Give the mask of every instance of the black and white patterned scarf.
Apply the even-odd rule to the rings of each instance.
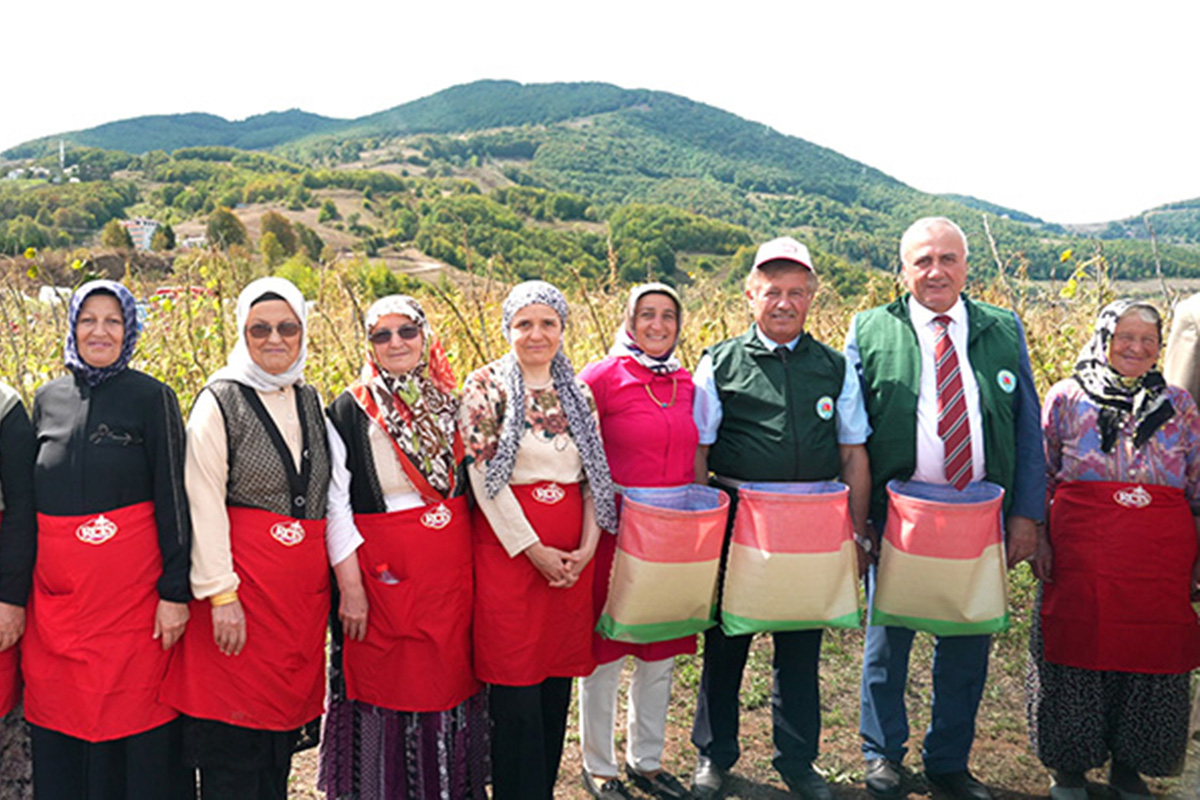
[[[1162,425],[1174,416],[1175,411],[1165,393],[1166,383],[1161,372],[1155,368],[1136,378],[1125,377],[1112,368],[1108,361],[1109,348],[1119,320],[1125,313],[1138,307],[1150,308],[1157,315],[1157,311],[1147,303],[1123,299],[1112,302],[1102,310],[1095,324],[1093,338],[1082,348],[1074,369],[1074,377],[1084,391],[1099,407],[1098,421],[1100,430],[1102,452],[1111,453],[1121,427],[1131,414],[1136,421],[1135,448],[1144,445]]]
[[[577,384],[573,367],[563,351],[561,344],[551,363],[551,377],[573,439],[579,451],[594,502],[596,521],[601,528],[613,532],[617,531],[617,517],[612,483],[608,464],[595,422],[586,399]],[[515,465],[519,443],[524,433],[526,400],[524,377],[515,354],[511,351],[500,360],[499,371],[506,395],[506,405],[496,452],[487,465],[485,484],[489,498],[494,497],[508,483]],[[506,338],[511,341],[511,324],[516,313],[529,305],[542,304],[552,308],[558,315],[565,331],[568,315],[567,301],[559,289],[544,281],[528,281],[515,286],[503,303],[503,326]]]

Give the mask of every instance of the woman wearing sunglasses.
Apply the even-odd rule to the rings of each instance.
[[[392,295],[375,302],[366,313],[368,348],[361,376],[332,403],[328,412],[338,435],[331,437],[333,472],[329,503],[329,533],[361,543],[336,567],[341,598],[333,638],[330,701],[323,728],[320,785],[328,797],[383,797],[401,800],[454,800],[485,797],[487,706],[471,665],[472,570],[471,531],[462,467],[463,445],[456,429],[456,379],[420,304],[412,296]]]
[[[185,756],[200,769],[201,798],[285,799],[292,752],[315,744],[324,698],[324,645],[330,598],[329,563],[340,561],[354,546],[324,532],[330,469],[327,427],[317,390],[304,384],[306,305],[300,291],[286,279],[265,278],[252,282],[239,296],[237,308],[238,341],[226,366],[212,375],[195,402],[188,424],[186,482],[195,533],[191,561],[192,621],[163,689],[166,700],[190,717],[185,726]]]

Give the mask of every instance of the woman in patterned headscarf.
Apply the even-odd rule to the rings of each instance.
[[[454,374],[419,302],[410,296],[392,295],[375,302],[366,313],[368,352],[360,377],[333,402],[328,413],[339,436],[330,437],[333,467],[329,506],[329,531],[360,544],[335,566],[341,597],[339,618],[335,624],[330,700],[323,731],[320,786],[329,797],[383,797],[401,800],[484,800],[486,775],[486,701],[471,665],[472,567],[471,532],[462,465],[463,445],[455,424],[458,407]]]
[[[1043,584],[1030,643],[1029,716],[1031,737],[1036,753],[1053,774],[1051,796],[1063,800],[1086,800],[1086,772],[1111,760],[1109,783],[1123,799],[1150,795],[1140,775],[1172,775],[1181,767],[1186,748],[1189,671],[1200,664],[1200,627],[1190,604],[1198,595],[1200,572],[1197,538],[1200,527],[1200,415],[1186,390],[1166,385],[1156,365],[1162,339],[1159,313],[1149,304],[1119,299],[1101,311],[1093,337],[1080,354],[1073,377],[1055,384],[1045,399],[1043,418],[1051,507],[1048,528],[1038,545],[1033,567]]]
[[[35,396],[33,419],[38,441],[34,482],[38,521],[37,552],[22,648],[26,714],[31,726],[34,757],[34,790],[37,798],[167,798],[192,796],[180,752],[182,741],[177,711],[159,700],[159,689],[189,617],[188,558],[191,532],[184,486],[184,429],[176,397],[168,386],[128,366],[138,340],[139,324],[135,300],[122,284],[102,279],[82,285],[71,298],[64,358],[70,374],[44,385]]]
[[[563,744],[572,677],[590,675],[595,665],[592,650],[592,558],[602,529],[615,530],[616,518],[612,485],[588,389],[578,382],[561,346],[568,315],[567,303],[560,290],[540,280],[516,285],[503,304],[503,330],[512,348],[507,355],[471,374],[465,383],[460,419],[471,483],[478,504],[474,517],[476,589],[474,628],[476,676],[491,685],[493,796],[496,800],[536,800],[552,797]]]
[[[240,294],[236,308],[238,339],[226,366],[212,375],[195,401],[188,423],[186,483],[195,535],[190,576],[194,597],[192,623],[164,684],[163,698],[189,717],[185,726],[185,757],[199,768],[201,798],[273,800],[286,798],[292,752],[315,744],[325,696],[325,638],[330,599],[329,564],[341,560],[354,546],[325,531],[330,465],[327,424],[318,392],[304,381],[307,306],[301,292],[285,278],[269,277],[251,282]]]

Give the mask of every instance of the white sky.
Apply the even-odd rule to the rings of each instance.
[[[1162,203],[1200,196],[1197,126],[1200,121],[1200,3],[1185,0],[1116,4],[1110,0],[983,3],[960,0],[733,2],[466,0],[347,0],[319,4],[216,0],[194,3],[67,0],[56,5],[13,1],[0,6],[5,68],[0,99],[0,150],[33,138],[145,114],[204,111],[232,119],[295,107],[332,117],[353,117],[380,111],[457,84],[485,78],[538,82],[593,80],[678,93],[841,152],[925,191],[969,194],[1059,222],[1091,222],[1128,216]]]

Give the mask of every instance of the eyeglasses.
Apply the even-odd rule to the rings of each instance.
[[[376,345],[380,345],[389,343],[394,335],[398,335],[401,340],[413,340],[420,334],[421,329],[418,325],[409,324],[403,325],[396,329],[380,328],[370,334],[368,338],[371,343]]]
[[[258,340],[263,340],[269,338],[273,332],[278,332],[281,338],[292,338],[298,336],[302,330],[301,324],[293,321],[284,321],[275,326],[265,323],[256,323],[247,327],[246,332],[249,337]]]

